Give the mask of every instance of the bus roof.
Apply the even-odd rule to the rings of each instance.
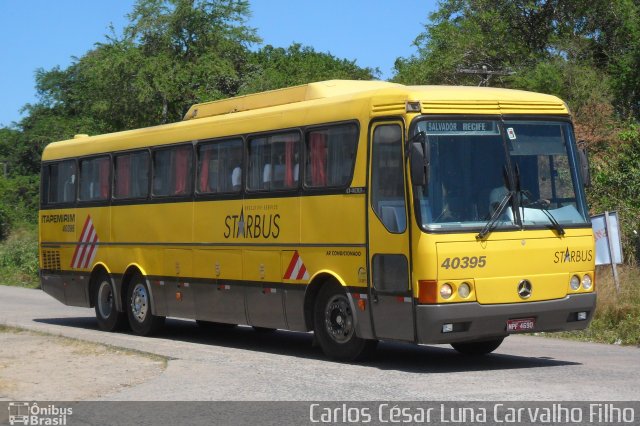
[[[194,105],[189,110],[182,121],[150,127],[94,136],[78,135],[73,139],[52,143],[46,146],[42,156],[43,161],[54,159],[93,154],[98,152],[126,150],[213,137],[211,124],[215,123],[219,136],[274,130],[273,126],[290,127],[361,118],[363,113],[370,117],[398,116],[406,113],[411,102],[411,112],[430,114],[508,115],[515,114],[570,115],[563,101],[551,95],[508,89],[460,86],[407,86],[395,83],[379,81],[330,80]]]
[[[404,87],[398,84],[380,81],[340,80],[329,80],[257,93],[193,105],[184,116],[184,120],[193,119],[251,110],[300,102],[366,92],[370,92],[381,89],[393,87]]]
[[[434,112],[451,113],[455,110],[463,110],[469,113],[498,113],[520,113],[524,109],[553,114],[569,114],[566,105],[556,96],[510,89],[460,86],[405,86],[400,84],[380,81],[330,80],[214,101],[193,105],[184,116],[184,120],[189,120],[233,113],[320,99],[352,95],[381,94],[401,91],[410,100],[420,101],[422,105],[422,112]]]

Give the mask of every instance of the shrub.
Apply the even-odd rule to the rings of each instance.
[[[590,206],[592,211],[598,213],[615,210],[618,212],[621,230],[621,237],[626,263],[635,264],[640,260],[640,240],[638,236],[640,229],[640,203],[638,197],[640,193],[640,127],[632,124],[619,133],[617,140],[593,157],[592,168],[593,185],[588,192]]]
[[[37,220],[39,197],[39,177],[35,175],[33,176],[17,176],[9,178],[0,177],[0,241],[7,238],[12,228],[35,224]]]
[[[12,232],[6,240],[0,244],[0,279],[3,284],[14,285],[29,287],[38,287],[38,240],[36,228],[32,227],[30,228],[21,228]]]

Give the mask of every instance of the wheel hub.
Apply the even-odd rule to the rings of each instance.
[[[329,336],[335,341],[339,343],[344,343],[350,340],[354,332],[353,323],[353,315],[346,296],[342,295],[334,295],[329,301],[325,310],[325,326]]]
[[[131,303],[131,310],[133,315],[138,322],[143,322],[146,317],[148,309],[148,295],[146,289],[143,284],[136,284],[132,294]]]

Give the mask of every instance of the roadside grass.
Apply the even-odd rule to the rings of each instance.
[[[38,242],[37,227],[24,226],[16,229],[11,232],[7,239],[0,243],[0,283],[6,285],[33,288],[39,288],[38,267]]]
[[[618,267],[618,271],[620,286],[619,293],[617,293],[610,266],[597,267],[596,275],[597,306],[593,320],[587,330],[557,333],[542,333],[546,336],[565,338],[583,341],[624,345],[640,345],[640,268],[626,265]]]

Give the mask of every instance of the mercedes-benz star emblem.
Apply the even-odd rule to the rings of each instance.
[[[526,280],[521,280],[518,285],[517,291],[519,296],[523,299],[527,299],[531,296],[532,292],[532,285],[530,281]]]

